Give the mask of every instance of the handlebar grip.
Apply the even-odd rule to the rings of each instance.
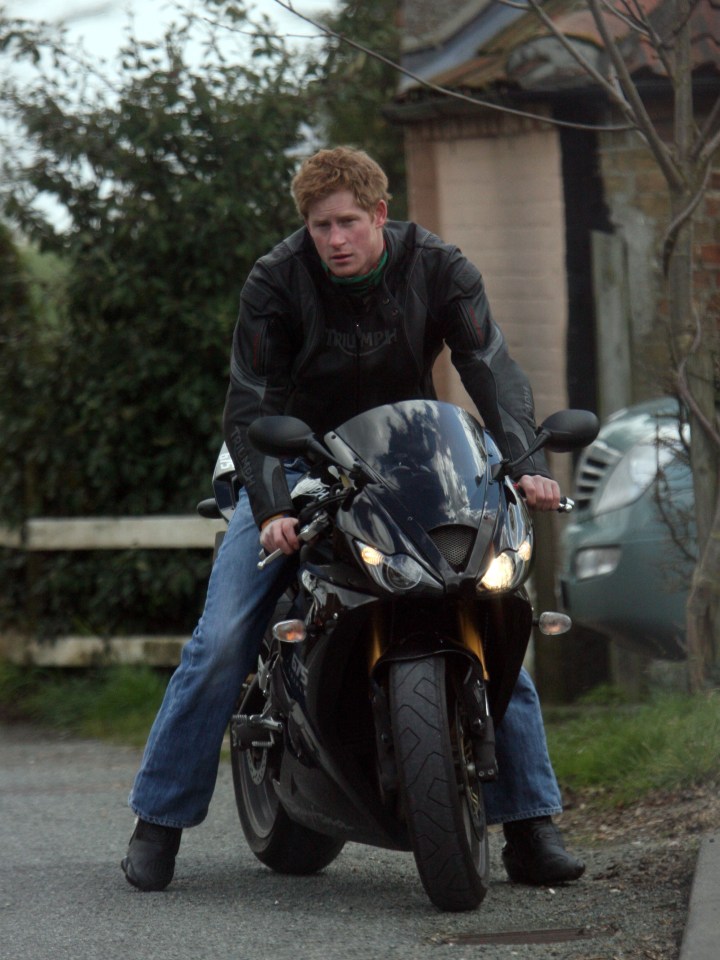
[[[328,526],[329,522],[327,515],[323,514],[319,514],[309,523],[303,526],[298,533],[298,538],[303,542],[308,542],[313,539]],[[263,557],[257,564],[257,569],[262,570],[268,564],[283,554],[282,550],[278,548],[270,554]]]
[[[566,496],[561,496],[557,510],[560,513],[569,513],[575,508],[575,501]],[[526,499],[526,495],[523,489],[515,482],[513,486],[523,499]]]

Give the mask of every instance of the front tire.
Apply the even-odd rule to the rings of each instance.
[[[243,832],[250,848],[258,859],[276,872],[295,875],[308,875],[320,871],[338,856],[344,845],[344,841],[321,834],[291,820],[277,797],[272,780],[277,775],[283,747],[280,743],[270,747],[254,747],[242,749],[231,743],[231,762],[236,804]],[[260,712],[262,705],[262,695],[255,684],[242,703],[244,712]]]
[[[458,911],[475,909],[485,896],[489,883],[489,847],[481,785],[475,776],[467,717],[451,667],[442,655],[416,660],[395,662],[390,667],[390,705],[396,759],[404,811],[419,876],[430,899],[440,910]]]

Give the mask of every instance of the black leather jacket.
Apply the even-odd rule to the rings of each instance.
[[[388,258],[380,286],[364,297],[349,295],[329,278],[304,227],[282,242],[255,264],[242,290],[239,315],[233,339],[230,382],[223,419],[225,439],[234,462],[244,480],[257,524],[275,514],[293,510],[281,463],[250,448],[246,429],[258,417],[282,412],[300,417],[320,435],[360,412],[386,402],[435,396],[431,376],[433,364],[445,342],[465,387],[505,455],[517,457],[535,435],[533,396],[526,376],[509,355],[504,338],[492,320],[480,273],[459,251],[414,223],[388,221],[384,229]],[[550,475],[542,454],[523,462],[521,473]]]

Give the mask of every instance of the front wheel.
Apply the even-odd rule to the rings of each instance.
[[[280,743],[270,747],[253,747],[241,749],[233,743],[231,747],[231,763],[236,803],[244,835],[252,851],[261,862],[277,872],[298,875],[305,875],[319,872],[336,858],[344,845],[343,841],[321,834],[291,820],[278,798],[272,781],[277,772],[282,750]],[[263,697],[256,686],[249,691],[242,707],[250,712],[260,712]]]
[[[468,728],[469,721],[455,676],[444,656],[433,656],[417,660],[395,662],[390,667],[390,705],[396,760],[400,781],[404,812],[420,878],[431,901],[441,910],[457,911],[475,909],[485,896],[489,883],[489,848],[482,789],[476,776]]]

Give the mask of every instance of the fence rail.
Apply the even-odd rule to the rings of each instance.
[[[134,517],[52,518],[30,518],[19,529],[0,524],[0,547],[36,552],[148,549],[213,549],[216,534],[226,529],[224,521],[203,519],[190,514]],[[15,633],[0,634],[0,657],[14,663],[58,667],[78,667],[119,663],[159,666],[177,665],[182,647],[188,638],[176,636],[124,636],[118,637],[78,636],[58,637],[51,641],[41,641],[34,637]]]
[[[190,515],[165,515],[161,516],[70,518],[29,518],[19,529],[0,525],[0,546],[32,551],[158,549],[184,549],[212,547],[215,533],[225,528],[224,521],[206,519]]]

